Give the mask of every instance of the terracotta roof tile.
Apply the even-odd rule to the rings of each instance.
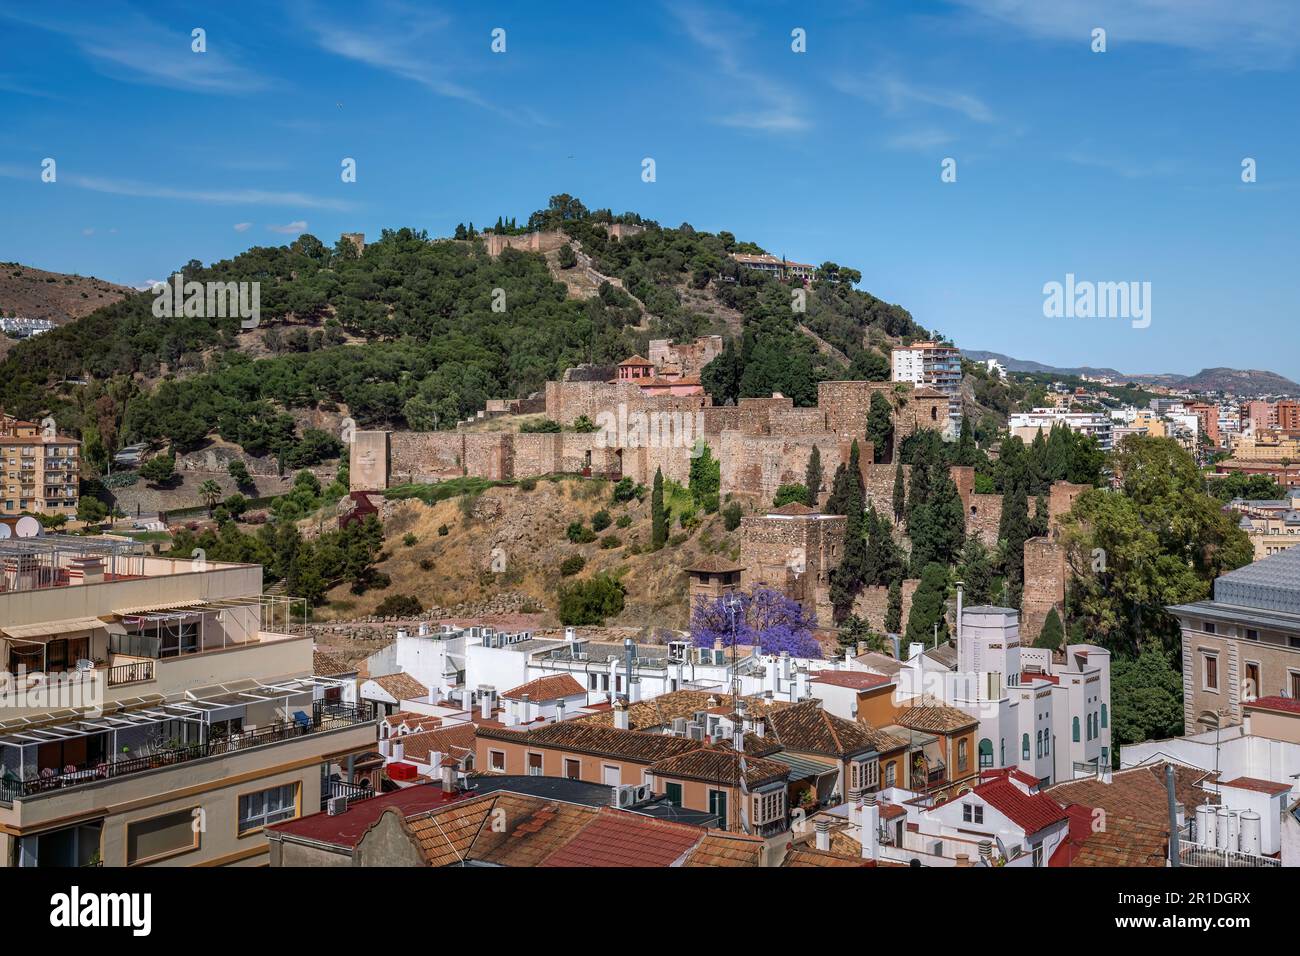
[[[313,649],[313,675],[320,677],[335,677],[345,675],[352,675],[357,673],[357,668],[330,654]]]
[[[1124,816],[1107,816],[1105,828],[1089,835],[1074,854],[1069,865],[1076,867],[1145,867],[1160,868],[1166,865],[1168,853],[1168,837],[1166,829]]]
[[[586,689],[569,673],[541,677],[502,693],[501,697],[507,699],[519,699],[527,693],[531,703],[546,702],[586,694]]]
[[[1258,778],[1244,777],[1236,777],[1232,780],[1221,782],[1219,786],[1252,791],[1276,796],[1277,795],[1289,792],[1291,788],[1289,784],[1276,782]]]
[[[821,683],[858,690],[868,689],[892,682],[892,677],[861,671],[836,671],[826,670],[815,673],[809,680],[813,683]]]
[[[700,841],[705,831],[699,827],[632,814],[609,807],[603,807],[589,823],[539,865],[547,867],[668,867],[677,862]]]
[[[1113,772],[1110,784],[1094,778],[1063,782],[1047,788],[1044,793],[1063,805],[1074,803],[1102,809],[1108,817],[1123,817],[1168,829],[1167,793],[1164,782],[1166,762],[1162,762]],[[1201,783],[1214,777],[1212,773],[1174,763],[1175,773],[1175,796],[1190,816],[1196,807],[1206,803],[1219,804],[1218,795],[1201,789]]]
[[[474,724],[462,723],[420,732],[404,734],[396,738],[403,743],[403,759],[429,763],[431,753],[436,751],[457,762],[469,753],[474,753],[476,730]]]
[[[760,865],[765,845],[763,838],[721,831],[710,831],[690,853],[683,865],[687,867],[756,867]]]
[[[807,868],[812,867],[865,867],[873,865],[871,861],[864,861],[860,856],[851,856],[805,848],[788,850],[780,866],[785,867]]]
[[[1044,794],[1027,794],[1006,779],[998,779],[976,786],[973,792],[1023,830],[1027,836],[1068,820],[1068,816],[1060,804]]]
[[[716,555],[709,555],[701,558],[692,565],[684,569],[688,573],[698,573],[719,574],[741,572],[745,570],[744,566]]]
[[[874,750],[872,738],[866,729],[866,725],[827,713],[818,699],[812,699],[773,713],[766,718],[773,734],[785,749],[798,752],[821,754],[841,758]]]
[[[1269,710],[1295,714],[1300,714],[1300,699],[1275,696],[1269,696],[1250,701],[1243,702],[1244,708]]]
[[[899,725],[915,730],[934,733],[950,734],[978,726],[977,719],[956,708],[944,704],[927,701],[901,709],[895,719]]]
[[[785,780],[790,772],[790,767],[783,763],[757,756],[739,755],[729,747],[711,746],[701,748],[656,762],[649,767],[649,772],[658,778],[670,778],[688,779],[719,784],[730,785],[738,778],[740,758],[744,757],[746,785],[751,788],[778,780]]]
[[[678,690],[635,703],[628,707],[629,729],[671,728],[674,718],[692,719],[695,713],[709,710],[713,706],[733,707],[731,696],[720,692],[689,690]],[[763,717],[776,710],[795,706],[789,701],[755,695],[741,698],[747,716]],[[614,718],[611,711],[580,716],[565,722],[613,726]],[[718,702],[711,706],[710,700]]]
[[[374,683],[399,702],[403,700],[415,700],[428,697],[430,692],[428,688],[406,673],[397,673],[371,679]]]
[[[631,760],[644,763],[649,763],[699,749],[702,745],[700,741],[668,735],[621,729],[580,722],[576,720],[567,720],[557,723],[550,723],[528,730],[520,730],[482,726],[478,726],[478,737],[516,742],[522,745]]]

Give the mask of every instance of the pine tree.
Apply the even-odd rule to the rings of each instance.
[[[962,553],[962,560],[958,573],[964,585],[964,601],[971,605],[989,604],[993,599],[993,568],[989,553],[978,534],[972,534],[967,540]]]
[[[812,508],[818,508],[818,500],[823,478],[820,454],[818,447],[814,444],[806,468],[804,485],[807,491],[806,505]]]
[[[657,469],[653,482],[651,506],[652,510],[652,539],[651,544],[652,550],[659,550],[665,546],[668,536],[668,519],[664,504],[663,493],[663,478],[661,469]]]
[[[959,439],[953,454],[952,463],[956,465],[973,466],[977,464],[978,458],[978,450],[976,446],[971,425],[968,416],[962,415]]]

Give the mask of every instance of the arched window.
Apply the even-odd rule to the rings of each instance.
[[[1022,735],[1022,759],[1026,760],[1030,760],[1030,739],[1027,732]]]
[[[985,738],[980,740],[979,745],[979,765],[981,769],[986,768],[991,768],[993,765],[993,749],[991,740]]]
[[[1072,736],[1074,742],[1080,742],[1080,723],[1079,718],[1075,716],[1072,721]]]

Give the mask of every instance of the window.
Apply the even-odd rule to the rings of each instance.
[[[528,752],[526,764],[528,775],[540,776],[543,772],[543,755],[539,752]]]
[[[194,807],[180,810],[127,824],[127,863],[131,865],[199,848],[200,837],[199,828],[195,826]]]
[[[1247,628],[1246,631],[1246,640],[1257,641],[1259,640],[1259,630]]]
[[[759,825],[776,822],[784,818],[785,810],[785,792],[784,788],[755,794],[753,800],[754,822]]]
[[[1030,759],[1030,739],[1027,732],[1022,735],[1022,759],[1026,761]]]
[[[1216,627],[1213,622],[1205,621],[1202,625],[1203,632],[1210,634],[1216,634]]]
[[[1044,756],[1050,756],[1050,748],[1051,734],[1050,730],[1044,730],[1043,735],[1043,750]]]
[[[579,780],[581,773],[581,762],[577,759],[569,758],[565,758],[564,763],[564,775],[567,779],[574,780]]]
[[[1078,717],[1074,716],[1072,719],[1072,738],[1073,742],[1080,742],[1080,722]]]
[[[885,786],[888,788],[894,787],[896,783],[896,765],[894,761],[890,761],[886,766],[885,779]]]
[[[963,804],[963,821],[967,823],[982,824],[984,816],[983,814],[984,806],[968,803]]]
[[[719,828],[726,828],[728,824],[727,807],[727,792],[720,790],[709,789],[708,794],[708,811],[717,817]]]
[[[492,771],[500,772],[504,772],[506,767],[506,756],[503,751],[495,750],[489,750],[489,766]]]
[[[1043,740],[1043,732],[1040,730],[1036,732],[1035,750],[1036,758],[1041,758],[1043,755],[1042,738]],[[1077,728],[1077,717],[1076,719],[1076,730]]]
[[[241,835],[273,823],[297,817],[297,783],[292,783],[255,793],[243,795],[239,798],[239,816],[238,831]]]
[[[615,787],[621,785],[621,768],[617,765],[602,765],[602,775],[603,783],[607,786]]]
[[[986,738],[980,740],[978,753],[979,757],[979,765],[981,769],[988,768],[993,766],[992,741]]]
[[[1300,672],[1292,671],[1289,673],[1290,695],[1291,699],[1300,699]]]
[[[1219,690],[1217,664],[1217,654],[1202,653],[1203,669],[1203,689],[1216,692]]]
[[[665,795],[669,803],[677,807],[682,807],[682,785],[679,783],[674,783],[670,782],[665,784]]]
[[[968,739],[963,739],[958,742],[958,771],[961,772],[968,769]]]
[[[1108,707],[1106,703],[1102,703],[1100,711],[1101,727],[1105,729],[1108,725]]]

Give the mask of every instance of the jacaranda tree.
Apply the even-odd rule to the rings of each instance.
[[[719,640],[724,648],[735,643],[742,646],[758,644],[764,653],[778,654],[783,650],[796,657],[818,658],[822,656],[821,647],[811,633],[817,622],[799,603],[774,590],[760,587],[749,593],[739,591],[716,599],[697,603],[692,613],[691,632],[694,645],[702,647],[714,647]]]

